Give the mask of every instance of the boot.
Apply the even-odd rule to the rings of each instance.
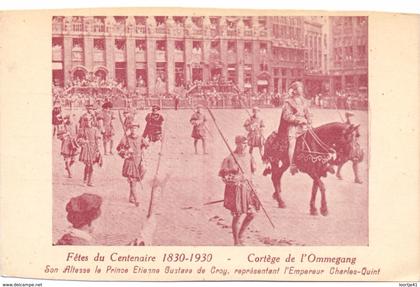
[[[85,166],[84,171],[84,176],[83,180],[84,184],[86,184],[88,175],[88,168],[89,167]]]
[[[93,167],[90,167],[87,178],[87,186],[92,187],[93,187],[92,181]]]

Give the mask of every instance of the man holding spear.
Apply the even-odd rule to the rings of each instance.
[[[247,138],[243,136],[236,136],[235,140],[236,148],[233,152],[223,160],[219,175],[223,180],[225,184],[224,207],[231,211],[233,217],[232,222],[232,230],[234,242],[234,245],[243,245],[242,238],[245,231],[254,218],[256,213],[260,208],[260,203],[250,185],[250,179],[256,170],[256,164],[254,159],[251,154],[246,151],[247,143]],[[243,172],[240,170],[242,166]],[[243,218],[242,222],[239,221]]]

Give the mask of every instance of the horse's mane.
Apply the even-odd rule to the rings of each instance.
[[[326,143],[335,143],[342,137],[343,133],[343,131],[349,127],[350,125],[346,123],[338,122],[332,122],[330,123],[324,124],[315,128],[313,128],[314,133],[323,141]],[[303,135],[299,136],[302,137]]]

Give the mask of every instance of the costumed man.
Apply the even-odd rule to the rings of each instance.
[[[362,148],[360,146],[359,141],[360,135],[357,129],[356,128],[355,133],[356,133],[354,137],[351,145],[351,149],[347,153],[349,156],[349,160],[353,161],[352,162],[352,166],[354,175],[354,182],[360,184],[364,183],[363,182],[360,178],[359,171],[359,163],[363,160],[364,156],[364,152]],[[347,160],[337,166],[337,171],[336,175],[338,179],[342,180],[343,179],[341,175],[341,170],[343,166],[347,161]],[[352,123],[350,118],[354,116],[354,114],[350,112],[346,112],[345,115],[347,124],[352,124]]]
[[[293,176],[298,170],[294,162],[294,154],[297,137],[303,134],[311,123],[311,115],[308,102],[304,96],[304,87],[302,82],[297,81],[292,84],[289,90],[289,97],[285,99],[285,102],[282,108],[282,112],[278,132],[279,137],[287,136],[288,142],[288,154],[290,166],[290,171]]]
[[[265,126],[262,119],[259,116],[259,111],[260,111],[258,107],[254,107],[252,110],[252,115],[245,121],[244,126],[246,130],[248,132],[248,136],[249,154],[250,152],[252,154],[254,146],[259,148],[260,155],[262,156],[262,148],[264,145],[264,137],[262,133],[263,130]]]
[[[85,127],[82,125],[87,123],[87,122],[82,120],[85,118],[89,118],[91,121],[91,126],[96,127],[98,125],[96,117],[97,116],[94,105],[90,103],[88,103],[85,105],[86,111],[84,114],[83,113],[79,120],[79,129],[83,129]]]
[[[195,154],[198,154],[197,144],[200,139],[202,141],[203,153],[207,155],[206,146],[206,127],[205,125],[207,120],[204,114],[201,110],[201,106],[197,105],[195,111],[191,117],[190,122],[193,126],[192,134],[192,138],[194,138],[194,142]]]
[[[113,137],[115,133],[114,134],[113,120],[116,118],[111,110],[112,106],[113,106],[111,102],[105,102],[102,106],[102,110],[97,116],[98,123],[102,134],[103,141],[104,155],[107,155],[107,146],[109,142],[109,154],[113,154],[112,149],[113,151]]]
[[[102,156],[99,150],[98,146],[98,142],[101,137],[99,132],[97,128],[93,126],[94,122],[94,118],[91,114],[87,113],[80,120],[80,126],[83,127],[78,130],[77,143],[81,147],[81,151],[79,156],[79,160],[85,164],[84,173],[84,183],[88,186],[93,186],[92,181],[93,170],[93,166],[97,163],[101,168],[102,164]]]
[[[146,123],[146,125],[143,133],[143,137],[148,139],[149,141],[154,142],[160,141],[162,138],[162,127],[164,119],[162,115],[159,113],[160,107],[156,105],[152,105],[152,112],[147,114],[146,119],[145,117]]]
[[[146,171],[145,168],[143,154],[143,150],[147,148],[148,144],[147,140],[139,135],[139,124],[135,123],[131,123],[127,132],[121,140],[117,148],[119,155],[124,158],[124,162],[122,172],[123,177],[127,178],[130,187],[129,198],[129,202],[133,204],[138,207],[139,203],[137,199],[136,191],[137,187],[137,183],[141,181],[144,177]]]
[[[246,151],[247,143],[247,138],[244,136],[236,136],[235,140],[236,148],[230,155],[223,160],[219,173],[225,184],[224,203],[224,207],[230,211],[233,217],[232,222],[232,229],[234,245],[243,245],[242,239],[245,231],[254,218],[256,213],[260,208],[260,204],[253,190],[250,185],[252,185],[252,181],[251,179],[256,170],[256,164],[254,158]],[[237,163],[238,162],[244,173],[242,172]]]
[[[70,168],[74,163],[78,148],[78,145],[76,141],[77,135],[77,127],[72,119],[70,115],[66,115],[63,122],[64,126],[64,130],[63,133],[58,135],[59,139],[62,141],[61,148],[61,154],[63,157],[65,164],[65,168],[68,174],[68,177],[71,178],[72,174]]]
[[[58,134],[60,127],[61,126],[63,122],[62,113],[62,109],[59,101],[55,99],[52,111],[52,117],[53,133],[53,137],[57,134]]]
[[[95,220],[101,215],[101,209],[102,199],[100,196],[93,194],[85,193],[79,196],[74,197],[66,204],[67,220],[72,224],[72,228],[61,237],[56,243],[56,245],[95,245],[95,241],[92,235],[94,229],[92,223]]]
[[[127,109],[128,110],[124,110],[123,114],[124,118],[123,122],[124,130],[128,130],[131,125],[134,121],[135,117],[135,112]]]

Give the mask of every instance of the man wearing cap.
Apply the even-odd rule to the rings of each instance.
[[[143,178],[146,171],[144,166],[143,151],[148,145],[147,140],[139,135],[139,124],[132,122],[129,127],[129,134],[124,136],[121,140],[117,147],[118,154],[123,158],[124,158],[124,162],[122,172],[123,177],[126,177],[128,181],[130,189],[129,194],[129,202],[134,204],[135,206],[139,206],[136,193],[137,185]]]
[[[62,141],[61,148],[61,154],[63,157],[65,165],[65,168],[68,174],[68,177],[71,178],[72,174],[70,169],[72,165],[73,165],[75,161],[75,157],[77,153],[78,146],[76,142],[77,132],[77,127],[74,123],[73,118],[69,115],[65,115],[63,123],[64,128],[63,132],[57,137]]]
[[[307,125],[311,125],[311,115],[309,109],[309,103],[304,97],[304,87],[302,82],[297,81],[292,84],[289,90],[289,97],[285,101],[283,107],[278,131],[278,135],[282,137],[287,135],[288,141],[288,154],[290,165],[290,170],[293,176],[298,170],[294,162],[294,153],[296,141],[296,138],[302,134],[307,130]]]
[[[74,197],[66,204],[67,220],[72,224],[72,228],[57,241],[56,245],[94,245],[96,240],[92,237],[93,227],[92,222],[100,216],[101,210],[102,199],[100,196],[93,194],[85,193],[79,196]]]
[[[102,106],[102,110],[97,116],[98,124],[102,134],[103,141],[104,155],[107,155],[107,145],[109,142],[109,152],[112,156],[113,144],[113,139],[114,133],[113,120],[116,118],[111,110],[112,106],[113,106],[111,102],[105,102]]]
[[[192,134],[191,135],[193,139],[194,137],[194,142],[195,154],[198,154],[197,145],[199,140],[201,140],[202,141],[203,153],[207,155],[206,146],[206,127],[205,125],[207,120],[204,114],[201,110],[201,106],[197,105],[195,111],[191,117],[190,122],[193,126]]]
[[[252,111],[252,115],[245,121],[244,126],[246,130],[248,132],[248,136],[249,154],[250,152],[252,154],[254,146],[259,148],[260,155],[262,155],[262,148],[264,144],[264,138],[262,132],[265,126],[262,119],[259,116],[259,111],[260,111],[258,107],[253,107]]]
[[[244,232],[254,218],[256,213],[260,208],[259,202],[250,186],[252,177],[256,170],[256,164],[254,158],[246,151],[247,143],[247,138],[244,136],[236,136],[235,141],[236,147],[232,154],[231,154],[223,160],[221,167],[219,171],[219,175],[225,183],[224,203],[224,207],[230,211],[233,217],[232,222],[232,229],[234,245],[241,245],[243,244],[242,240]],[[239,166],[243,169],[243,174],[239,167]],[[239,221],[243,218],[242,222]]]
[[[145,117],[146,122],[146,126],[143,133],[143,137],[146,138],[152,142],[155,142],[161,140],[162,136],[162,127],[164,119],[162,115],[159,113],[160,107],[156,105],[152,105],[152,112],[147,114],[146,119]]]
[[[88,103],[88,104],[85,105],[86,111],[80,118],[79,121],[79,128],[81,129],[85,127],[82,125],[87,123],[87,121],[83,119],[86,118],[90,121],[92,126],[97,127],[97,123],[96,114],[95,108],[93,104]]]
[[[93,170],[93,166],[96,162],[102,167],[102,157],[99,150],[98,145],[98,141],[100,138],[99,132],[95,126],[93,126],[94,120],[94,116],[88,113],[80,118],[80,127],[78,131],[77,142],[81,147],[81,151],[79,156],[79,160],[85,164],[84,173],[84,183],[88,186],[93,186],[92,181]]]

